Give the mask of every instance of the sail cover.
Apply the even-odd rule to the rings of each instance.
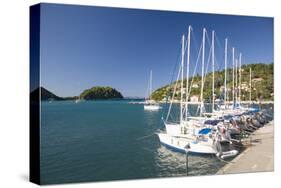
[[[209,133],[210,131],[211,133],[211,129],[209,128],[206,128],[202,129],[197,133],[205,135]]]

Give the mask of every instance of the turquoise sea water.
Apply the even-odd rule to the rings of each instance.
[[[54,101],[52,102],[42,102],[41,115],[41,176],[42,184],[51,184],[90,181],[122,180],[129,179],[151,178],[181,176],[187,176],[186,165],[186,158],[184,154],[176,153],[171,151],[160,145],[157,135],[153,134],[164,126],[161,122],[162,110],[154,112],[144,111],[142,104],[128,104],[128,101],[83,101],[77,104],[72,101],[68,101],[58,102]],[[214,174],[225,164],[218,160],[213,156],[189,156],[189,170],[188,175],[201,175]],[[163,104],[163,111],[167,107]]]

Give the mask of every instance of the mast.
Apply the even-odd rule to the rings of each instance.
[[[241,65],[242,61],[241,63],[242,59],[242,53],[240,53],[239,56],[239,104],[241,104],[241,78],[242,80],[241,76],[242,72],[241,74]]]
[[[238,66],[238,61],[239,60],[235,59],[235,107],[237,104],[237,100],[238,102],[237,98],[237,94],[238,82],[237,83],[238,79],[237,80],[238,72],[238,68],[237,64]]]
[[[152,69],[150,72],[150,87],[149,100],[150,100],[152,92]]]
[[[235,59],[234,55],[235,51],[235,48],[232,48],[232,59],[233,63],[232,61],[233,68],[232,73],[233,73],[232,77],[233,83],[233,89],[232,93],[233,105],[233,109],[235,106],[235,84],[234,71],[234,67]]]
[[[188,106],[189,90],[189,73],[190,57],[190,40],[191,30],[191,26],[188,27],[188,32],[187,47],[187,65],[186,80],[186,101],[185,99],[186,103],[185,116],[185,120],[187,120],[188,112]]]
[[[226,108],[227,93],[227,84],[226,86],[227,80],[227,46],[228,40],[226,37],[225,42],[225,61],[224,59],[225,67],[225,73],[224,88],[225,86],[224,93],[224,100],[225,110]]]
[[[214,70],[214,60],[215,62],[214,57],[214,37],[215,33],[216,32],[212,31],[212,70],[213,74],[212,77],[213,75],[212,80],[212,112],[214,112],[215,99],[214,86],[214,81],[215,83],[214,79],[215,75]]]
[[[251,82],[253,81],[251,81],[252,75],[252,71],[250,66],[250,84],[249,82],[250,88],[250,105],[252,103],[251,100],[251,94],[252,86]]]
[[[202,110],[204,107],[203,93],[204,75],[204,68],[205,52],[205,34],[206,30],[207,29],[203,28],[203,33],[202,48],[202,65],[201,80],[201,94],[200,98],[201,102],[200,115],[201,117],[202,115]]]
[[[185,38],[183,34],[182,37],[182,50],[181,65],[181,90],[180,94],[181,92],[180,107],[180,124],[182,124],[183,118],[183,80],[184,76],[183,78],[184,74],[183,76],[184,70],[184,42]]]
[[[215,31],[212,31],[212,67],[213,75],[212,90],[212,112],[214,112],[215,108]]]

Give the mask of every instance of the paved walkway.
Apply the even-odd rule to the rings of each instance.
[[[273,121],[272,121],[268,123],[268,124],[256,131],[252,137],[253,142],[251,146],[250,146],[244,151],[229,163],[217,172],[217,174],[228,174],[239,173],[258,172],[273,171],[274,169],[274,130]]]

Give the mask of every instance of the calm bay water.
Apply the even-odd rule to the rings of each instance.
[[[143,105],[137,104],[128,104],[128,101],[83,101],[76,104],[72,101],[65,101],[61,102],[43,102],[41,112],[42,117],[41,122],[41,179],[43,184],[49,184],[75,182],[117,180],[147,178],[167,177],[187,175],[186,166],[186,158],[184,154],[173,152],[160,145],[157,135],[153,134],[164,126],[161,122],[162,110],[155,112],[144,111]],[[189,156],[189,170],[188,175],[201,175],[214,174],[225,164],[212,156]]]

